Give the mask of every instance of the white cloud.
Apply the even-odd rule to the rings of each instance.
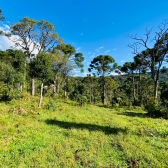
[[[88,54],[91,54],[91,52],[88,52]]]
[[[10,28],[7,24],[3,24],[3,25],[6,29],[10,30]]]
[[[80,47],[78,47],[76,50],[77,51],[78,51],[82,48]]]
[[[109,74],[115,76],[120,75],[120,74],[113,72],[112,72]]]
[[[105,47],[100,47],[100,49],[104,48]]]
[[[93,55],[89,58],[94,58],[96,56],[94,55]]]
[[[82,33],[79,35],[83,35],[83,33]]]
[[[115,51],[117,49],[112,49]]]
[[[2,31],[5,31],[5,28],[4,27],[0,27],[1,32]]]
[[[14,46],[14,43],[11,41],[5,36],[0,36],[0,48],[1,50],[5,50],[11,48],[15,47]]]
[[[98,49],[94,50],[99,53],[99,50]]]
[[[120,62],[125,62],[125,60],[123,60]]]
[[[94,52],[93,54],[95,54]]]
[[[8,37],[4,36],[0,36],[0,49],[2,50],[6,50],[10,48],[15,49],[20,49],[22,48],[18,46],[16,47],[14,42],[12,41],[15,41],[19,39],[19,36],[15,35],[12,35],[10,38],[10,40]],[[0,30],[4,31],[6,33],[10,32],[10,27],[7,25],[3,24],[3,27],[0,27]],[[33,41],[30,41],[31,45],[30,46],[30,51],[31,51],[33,50],[33,44],[31,42]],[[38,52],[37,48],[36,50],[35,48],[34,51],[31,53],[35,54],[39,53]],[[27,40],[29,40],[28,37]]]
[[[106,49],[105,54],[109,52],[111,50],[107,50]]]

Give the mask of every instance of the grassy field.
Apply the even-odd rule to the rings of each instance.
[[[69,101],[57,100],[56,107],[54,111],[45,110],[44,105],[48,103],[49,99],[45,98],[41,109],[37,108],[38,98],[25,94],[23,98],[19,100],[13,100],[9,102],[0,102],[0,167],[47,167],[66,168],[71,167],[76,168],[85,167],[112,168],[119,167],[123,168],[130,167],[168,167],[168,121],[163,119],[155,119],[146,117],[145,113],[141,108],[127,107],[118,107],[112,108],[99,105],[87,105],[83,107],[78,106],[77,103]]]

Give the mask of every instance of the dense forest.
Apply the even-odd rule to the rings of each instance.
[[[128,167],[132,168],[145,167],[168,167],[168,155],[167,151],[168,147],[168,125],[167,121],[168,117],[168,69],[166,65],[168,61],[168,22],[164,21],[159,26],[159,30],[152,35],[152,29],[146,29],[144,38],[140,38],[135,35],[128,36],[134,43],[128,45],[134,54],[134,61],[130,62],[126,62],[121,66],[117,63],[113,57],[109,55],[96,55],[89,64],[88,73],[85,77],[77,76],[73,76],[73,72],[77,70],[83,73],[84,67],[85,55],[77,50],[73,45],[64,43],[63,39],[55,31],[54,25],[45,20],[40,21],[32,19],[28,17],[23,17],[19,22],[12,25],[9,31],[0,30],[0,35],[9,39],[15,45],[6,50],[0,50],[0,167],[77,167],[90,167],[111,168]],[[3,23],[6,18],[1,9],[0,12],[0,22]],[[152,48],[148,46],[148,42],[152,40],[154,41]],[[141,46],[144,50],[139,50]]]

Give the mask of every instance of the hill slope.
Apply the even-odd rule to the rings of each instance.
[[[36,108],[37,104],[38,98],[26,95],[20,100],[14,100],[10,102],[0,102],[0,167],[73,167],[77,168],[82,167],[129,167],[133,166],[148,167],[168,167],[168,122],[163,119],[157,119],[147,118],[144,111],[139,108],[112,108],[101,106],[89,105],[82,107],[78,106],[75,102],[57,100],[57,106],[54,111]],[[49,101],[46,97],[44,105]]]

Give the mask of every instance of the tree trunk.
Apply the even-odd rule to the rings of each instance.
[[[103,104],[107,103],[105,101],[105,75],[103,71]]]
[[[9,91],[8,97],[9,97],[11,92],[11,89],[8,82],[7,86]]]
[[[25,89],[26,76],[26,60],[24,66],[25,64],[25,66],[24,79],[23,88]]]
[[[132,77],[133,86],[133,90],[134,102],[134,106],[135,104],[135,85],[134,74]]]
[[[140,106],[142,106],[142,99],[141,90],[142,86],[141,82],[141,78],[140,69],[139,72],[139,81],[140,85],[139,90],[139,94],[141,98],[140,102]]]
[[[154,83],[154,97],[157,98],[158,96],[158,80],[155,80]]]
[[[32,95],[33,97],[35,93],[35,89],[34,82],[35,80],[33,75],[32,80]]]
[[[89,76],[90,86],[90,104],[91,102],[91,78]]]
[[[95,101],[94,100],[93,89],[93,88],[92,86],[91,91],[91,102]]]
[[[66,90],[64,90],[64,98],[66,98]]]
[[[140,86],[139,93],[141,96],[141,75],[139,70],[139,76]]]
[[[41,84],[41,90],[39,103],[38,107],[39,107],[40,109],[42,100],[43,88],[43,81]]]
[[[20,83],[18,83],[18,92],[20,89]]]
[[[60,83],[57,83],[56,90],[56,94],[59,95],[59,89]]]
[[[139,94],[139,86],[137,81],[137,98]]]
[[[23,84],[21,84],[20,86],[20,90],[22,93]]]
[[[54,84],[53,91],[54,96],[58,95],[56,93],[56,80],[54,80]]]

